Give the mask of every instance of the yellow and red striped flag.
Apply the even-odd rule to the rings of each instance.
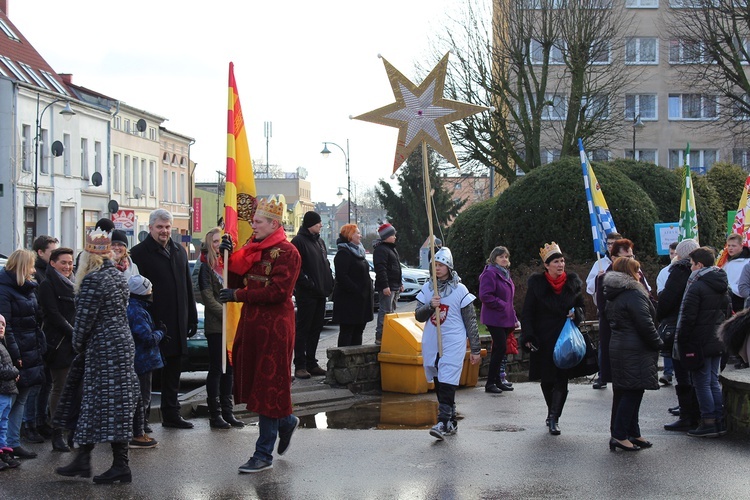
[[[227,156],[225,186],[225,213],[224,217],[225,225],[224,230],[226,234],[230,234],[235,245],[235,250],[239,248],[252,237],[251,221],[257,206],[255,182],[243,115],[234,74],[234,65],[230,61],[229,68],[227,142]],[[237,303],[228,303],[226,311],[225,346],[231,351],[236,330],[240,315],[241,305]],[[224,269],[228,268],[227,262]]]
[[[750,190],[750,176],[747,176],[744,187],[732,227],[731,233],[736,233],[743,236],[743,246],[748,247],[750,243],[750,199],[748,193]],[[727,247],[726,242],[724,247],[717,260],[716,266],[723,267],[728,259]]]

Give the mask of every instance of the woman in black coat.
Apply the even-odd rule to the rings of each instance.
[[[21,458],[35,458],[37,454],[20,447],[20,429],[28,397],[34,386],[40,385],[45,381],[43,357],[46,350],[46,343],[44,334],[38,324],[38,306],[35,294],[37,284],[33,279],[35,256],[30,250],[16,250],[10,255],[4,269],[0,270],[0,313],[7,319],[6,336],[7,346],[13,362],[20,372],[20,378],[17,383],[19,393],[10,410],[7,435],[7,446],[13,448],[13,454]]]
[[[572,318],[575,324],[579,324],[583,317],[583,307],[582,282],[576,273],[565,273],[565,260],[558,245],[554,242],[541,248],[540,255],[544,263],[545,272],[532,275],[529,280],[521,318],[522,334],[520,342],[526,349],[531,351],[530,358],[529,380],[540,380],[542,390],[548,409],[547,423],[551,435],[560,435],[558,421],[563,409],[568,393],[568,379],[575,376],[573,370],[563,370],[556,367],[553,360],[554,347],[567,319]]]
[[[605,308],[611,331],[609,354],[614,395],[612,408],[610,449],[614,452],[617,448],[627,451],[634,451],[653,445],[649,442],[642,439],[638,419],[639,408],[646,389],[653,390],[659,389],[657,363],[659,350],[663,345],[658,335],[654,324],[655,310],[644,287],[639,281],[640,264],[636,260],[626,257],[620,257],[614,260],[611,272],[605,274],[603,281],[603,295],[606,301]]]
[[[46,278],[39,286],[39,303],[42,313],[47,346],[45,361],[50,371],[52,387],[50,394],[50,412],[54,417],[68,372],[75,355],[72,345],[73,326],[75,322],[75,296],[72,278],[74,251],[70,248],[61,247],[52,251],[46,273]],[[63,429],[57,427],[53,429],[52,450],[64,452],[70,451],[65,439]]]
[[[338,347],[362,345],[362,334],[367,322],[373,320],[373,286],[369,271],[369,265],[365,258],[365,250],[361,243],[361,234],[356,224],[347,224],[342,227],[337,243],[338,251],[334,259],[335,273],[334,302],[333,321],[340,325]]]

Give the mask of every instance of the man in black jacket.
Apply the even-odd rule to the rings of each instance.
[[[324,322],[326,300],[333,290],[333,278],[325,244],[320,238],[322,224],[320,215],[313,211],[307,211],[303,218],[303,223],[298,232],[291,242],[299,251],[302,263],[300,273],[295,286],[295,296],[297,308],[296,321],[296,333],[294,355],[295,378],[306,379],[315,376],[325,375],[326,371],[320,367],[315,356]]]
[[[385,314],[395,312],[399,294],[403,289],[400,259],[395,245],[396,239],[396,229],[389,223],[385,223],[378,228],[380,239],[375,241],[373,245],[373,264],[376,276],[375,288],[379,293],[379,308],[376,332],[376,344],[380,345],[382,339],[383,323]]]
[[[140,273],[153,283],[153,304],[151,312],[155,324],[163,323],[166,327],[166,335],[159,347],[164,358],[164,366],[161,373],[161,402],[162,426],[185,429],[193,428],[193,424],[180,417],[180,405],[178,401],[178,394],[181,371],[181,357],[187,354],[187,338],[196,334],[198,319],[186,250],[171,239],[173,216],[168,210],[158,209],[151,212],[149,219],[149,234],[143,241],[132,248],[130,257],[138,267]]]
[[[41,235],[36,238],[33,243],[32,248],[36,255],[35,268],[35,279],[40,285],[46,278],[46,272],[52,251],[59,247],[59,240],[54,237],[46,235]]]

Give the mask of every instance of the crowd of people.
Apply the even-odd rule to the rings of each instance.
[[[150,423],[152,377],[157,369],[161,376],[161,426],[189,430],[194,424],[181,416],[178,398],[182,357],[187,354],[187,340],[198,328],[196,300],[185,250],[171,238],[172,214],[160,208],[150,214],[148,236],[130,250],[127,236],[105,217],[87,234],[85,248],[79,255],[50,236],[39,236],[31,250],[16,250],[0,273],[0,469],[14,468],[38,455],[22,446],[21,438],[35,444],[50,438],[53,452],[77,451],[71,464],[55,469],[62,476],[92,477],[91,453],[97,443],[111,444],[112,467],[92,479],[99,484],[132,481],[128,450],[156,447]],[[364,328],[373,318],[374,293],[380,297],[375,342],[381,344],[385,314],[394,312],[403,287],[394,226],[382,223],[373,246],[374,283],[358,225],[341,226],[332,270],[321,235],[321,215],[307,211],[297,235],[289,243],[282,222],[284,206],[274,200],[261,200],[252,220],[253,237],[242,244],[218,227],[209,230],[202,245],[196,294],[205,307],[205,330],[210,358],[206,384],[210,428],[227,429],[245,426],[233,413],[235,400],[259,415],[259,434],[252,457],[238,469],[243,474],[272,469],[274,454],[284,455],[301,420],[292,413],[291,380],[326,375],[316,356],[328,298],[333,297],[333,321],[339,325],[339,347],[361,345]],[[671,246],[671,262],[658,276],[655,297],[634,255],[634,243],[614,232],[607,239],[607,253],[595,264],[584,283],[597,308],[599,322],[598,375],[592,387],[601,390],[613,384],[609,450],[636,451],[653,446],[640,432],[638,415],[645,391],[674,383],[679,406],[669,409],[680,418],[663,427],[697,437],[716,437],[726,433],[719,376],[729,353],[718,333],[723,323],[733,325],[732,353],[740,357],[737,368],[747,367],[749,322],[742,311],[750,293],[747,249],[736,235],[729,236],[721,268],[713,250],[688,239]],[[529,380],[538,381],[547,407],[545,425],[552,436],[561,434],[560,423],[571,379],[590,374],[590,358],[575,366],[558,367],[554,355],[563,326],[582,323],[584,282],[568,270],[561,247],[552,241],[539,249],[543,270],[530,276],[521,314],[514,310],[515,286],[510,274],[510,251],[501,245],[493,249],[479,278],[479,296],[472,295],[456,272],[450,248],[437,248],[432,263],[433,275],[416,296],[415,320],[423,323],[422,354],[426,380],[434,384],[439,408],[430,435],[441,441],[457,432],[456,393],[466,354],[473,365],[480,361],[479,321],[490,331],[492,347],[485,393],[497,394],[514,390],[506,375],[507,354],[517,354],[519,347],[529,352]],[[222,341],[222,321],[229,302],[240,302],[242,310],[230,356]],[[664,375],[659,378],[658,355],[664,356]],[[474,304],[482,303],[478,322]]]

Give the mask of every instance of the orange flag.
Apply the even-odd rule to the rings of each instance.
[[[227,142],[227,160],[226,167],[224,232],[231,235],[237,249],[250,239],[253,231],[250,225],[257,206],[255,183],[245,126],[236,83],[234,76],[234,65],[230,61],[229,68]],[[225,346],[231,351],[236,330],[240,315],[241,305],[237,303],[227,303]]]

